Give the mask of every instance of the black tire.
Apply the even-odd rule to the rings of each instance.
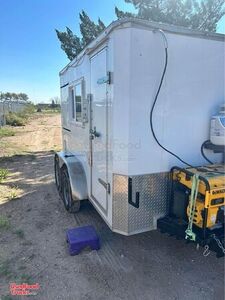
[[[60,194],[61,192],[61,173],[59,163],[59,159],[57,155],[55,155],[54,164],[55,181],[56,186],[58,191],[59,191]]]
[[[62,170],[61,177],[61,181],[62,185],[61,189],[62,199],[65,207],[67,211],[71,212],[69,213],[74,213],[79,211],[80,207],[80,201],[78,200],[74,201],[72,197],[71,187],[70,182],[69,175],[67,169],[64,167]]]

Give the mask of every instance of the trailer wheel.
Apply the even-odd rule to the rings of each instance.
[[[71,213],[78,212],[80,208],[80,201],[78,200],[74,201],[72,197],[72,195],[70,181],[67,169],[64,167],[62,170],[61,181],[62,179],[62,188],[61,186],[62,193],[62,197],[64,205],[67,211],[68,211]]]
[[[57,155],[55,155],[54,164],[55,181],[56,186],[58,191],[59,191],[60,194],[61,191],[61,175],[59,163],[59,159]]]

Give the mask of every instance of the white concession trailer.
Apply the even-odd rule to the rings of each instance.
[[[113,23],[108,27],[72,61],[60,72],[63,150],[55,155],[55,164],[56,182],[67,210],[78,209],[81,200],[89,199],[101,216],[112,230],[125,235],[129,235],[156,229],[157,219],[167,214],[168,204],[168,173],[174,165],[185,167],[183,163],[162,148],[161,144],[190,165],[195,166],[205,163],[201,153],[201,144],[209,138],[210,117],[217,112],[219,106],[224,102],[225,66],[224,34],[201,32],[178,27],[135,19],[124,19]],[[216,163],[222,158],[218,155],[212,155],[209,150],[207,154]],[[154,114],[152,109],[155,101]]]

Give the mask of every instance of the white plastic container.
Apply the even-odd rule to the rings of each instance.
[[[213,116],[211,120],[210,139],[211,143],[215,145],[225,145],[225,105],[222,105],[219,113],[217,116]]]

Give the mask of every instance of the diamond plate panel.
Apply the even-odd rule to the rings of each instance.
[[[128,177],[126,176],[118,175],[114,175],[113,178],[113,207],[113,223],[112,221],[113,226],[113,230],[121,232],[126,234],[128,231]]]
[[[142,175],[136,176],[131,176],[132,180],[132,199],[135,199],[137,191],[139,194],[139,208],[134,207],[128,203],[128,176],[114,175],[113,194],[113,230],[129,235],[141,232],[153,230],[157,228],[157,219],[165,215],[168,209],[168,195],[169,177],[168,173],[159,173],[157,174]]]

